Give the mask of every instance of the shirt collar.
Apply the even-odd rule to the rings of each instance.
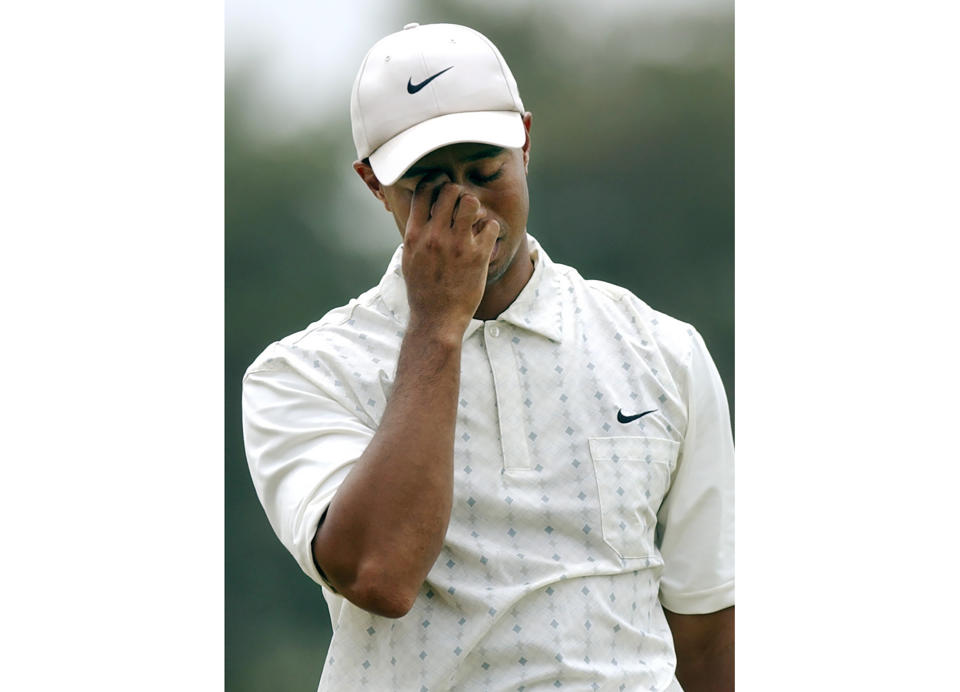
[[[533,274],[516,299],[497,319],[522,329],[536,333],[556,342],[562,341],[564,303],[562,298],[560,276],[555,265],[533,236],[527,234],[527,242],[535,265]],[[393,318],[405,326],[409,319],[409,308],[406,295],[406,288],[402,275],[402,244],[395,252],[379,285],[380,296]],[[464,333],[464,341],[485,323],[473,318]]]

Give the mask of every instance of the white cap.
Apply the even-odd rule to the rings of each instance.
[[[470,28],[448,24],[421,25],[413,23],[377,42],[367,53],[355,80],[351,97],[351,116],[353,136],[359,160],[367,157],[380,183],[391,185],[420,158],[438,148],[458,142],[475,142],[513,148],[524,145],[526,133],[522,121],[523,107],[514,77],[499,51],[485,36]]]

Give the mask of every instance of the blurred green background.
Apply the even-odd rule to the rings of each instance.
[[[513,69],[525,107],[533,113],[529,229],[555,261],[575,266],[585,276],[624,285],[657,309],[697,326],[716,360],[733,409],[734,148],[733,3],[702,2],[547,2],[491,0],[480,7],[468,2],[358,0],[351,8],[309,7],[291,0],[257,7],[239,0],[227,0],[226,152],[225,555],[225,684],[230,692],[307,691],[316,689],[330,636],[329,619],[321,592],[299,569],[274,536],[255,495],[246,467],[240,420],[240,385],[244,369],[267,344],[303,327],[376,283],[400,238],[393,223],[350,168],[354,156],[349,123],[349,89],[363,55],[374,41],[410,21],[462,23],[478,29],[495,42]]]

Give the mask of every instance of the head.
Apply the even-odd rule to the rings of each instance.
[[[510,148],[475,142],[466,142],[447,145],[428,153],[403,172],[393,185],[384,185],[377,177],[368,160],[354,162],[354,168],[372,193],[392,216],[402,236],[406,227],[414,191],[420,183],[442,184],[449,181],[462,187],[463,193],[476,196],[486,217],[498,221],[500,232],[488,272],[487,285],[496,283],[506,274],[518,257],[526,257],[526,226],[529,207],[527,176],[529,162],[531,113],[524,113],[522,121],[526,135],[522,147]]]
[[[366,55],[355,80],[351,101],[351,118],[358,159],[353,166],[373,194],[393,216],[402,235],[405,231],[413,190],[420,181],[454,182],[479,199],[484,213],[500,222],[501,233],[488,274],[488,286],[503,277],[519,253],[526,255],[526,223],[529,204],[526,177],[529,161],[531,115],[524,111],[512,73],[496,47],[484,36],[466,27],[445,24],[427,25],[408,24],[403,30],[381,39]]]

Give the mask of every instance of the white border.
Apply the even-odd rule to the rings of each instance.
[[[5,653],[0,678],[1,689],[219,689],[223,683],[223,12],[219,3],[57,3],[6,6],[0,17],[0,48],[5,100],[0,140],[3,187],[0,287],[3,297],[3,482],[2,523]]]
[[[929,2],[885,4],[849,2],[788,5],[754,1],[737,3],[737,263],[736,267],[738,499],[738,686],[740,690],[938,690],[954,678],[953,624],[960,614],[955,550],[958,452],[952,438],[958,421],[957,255],[960,152],[955,4]]]

